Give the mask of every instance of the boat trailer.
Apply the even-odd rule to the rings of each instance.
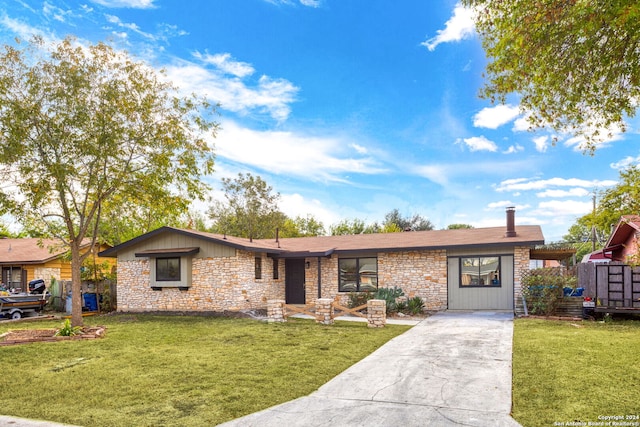
[[[0,295],[0,316],[12,319],[21,319],[26,313],[41,312],[48,301],[50,294],[46,289],[44,280],[40,279],[29,281],[29,293],[10,293],[7,295]]]

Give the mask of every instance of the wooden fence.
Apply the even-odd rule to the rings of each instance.
[[[635,312],[640,313],[640,267],[634,267],[621,263],[613,262],[611,263],[581,263],[578,267],[578,286],[585,288],[583,296],[593,298],[596,302],[595,310],[602,312]]]

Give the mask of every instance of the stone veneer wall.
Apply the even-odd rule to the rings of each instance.
[[[174,288],[164,288],[158,291],[152,290],[150,284],[150,261],[147,257],[136,260],[118,262],[118,285],[117,301],[118,311],[130,312],[135,311],[234,311],[250,309],[266,309],[268,299],[284,299],[284,265],[280,266],[279,279],[273,280],[272,260],[261,254],[237,250],[235,257],[206,258],[192,258],[192,279],[190,288],[184,291]],[[255,279],[254,260],[256,256],[262,257],[262,279]]]
[[[417,296],[425,300],[425,310],[445,310],[447,306],[447,257],[446,250],[433,250],[431,251],[416,251],[383,253],[378,256],[378,269],[379,287],[391,287],[396,286],[400,287],[408,298]]]
[[[530,247],[515,247],[514,250],[514,307],[518,307],[521,302],[522,292],[521,281],[523,273],[530,269]]]
[[[50,285],[52,277],[56,279],[56,280],[60,280],[61,276],[60,268],[42,267],[34,267],[34,279],[43,279],[47,287]]]
[[[423,298],[426,310],[442,310],[447,308],[447,258],[445,250],[435,250],[431,251],[415,251],[384,253],[377,254],[378,262],[378,275],[379,287],[400,287],[408,298],[416,296]],[[338,293],[338,257],[330,258],[322,258],[321,272],[322,278],[322,298],[330,298],[337,299],[343,305],[348,303],[349,293]],[[306,304],[314,304],[318,296],[317,291],[317,258],[307,258],[310,267],[305,270]]]

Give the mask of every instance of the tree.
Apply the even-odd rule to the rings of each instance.
[[[580,217],[569,229],[567,235],[563,236],[564,242],[575,244],[579,256],[592,251],[594,247],[598,249],[602,247],[610,235],[613,226],[617,224],[622,215],[638,215],[640,211],[640,167],[633,165],[625,170],[621,170],[618,184],[598,193],[597,202],[594,211]]]
[[[103,43],[81,47],[72,37],[57,44],[49,44],[36,37],[22,49],[5,45],[0,53],[0,168],[7,184],[0,191],[0,204],[20,221],[56,237],[70,249],[72,268],[72,325],[82,325],[80,267],[90,251],[80,252],[85,242],[95,245],[102,220],[106,216],[128,214],[119,201],[132,200],[164,205],[166,209],[183,212],[194,198],[203,198],[207,187],[200,182],[200,176],[213,171],[213,154],[205,139],[207,133],[215,134],[217,124],[207,118],[215,108],[193,97],[179,98],[173,85],[161,81],[152,69]]]
[[[455,223],[447,226],[448,231],[449,230],[460,229],[472,229],[474,228],[472,225],[460,223]]]
[[[383,229],[387,229],[401,231],[424,231],[433,230],[434,228],[433,224],[428,219],[424,218],[420,215],[416,214],[411,217],[403,217],[400,213],[398,209],[394,209],[385,215],[385,219],[383,223]]]
[[[360,219],[355,218],[353,219],[344,219],[335,224],[330,227],[330,234],[335,236],[336,235],[349,235],[362,234],[365,232],[366,226],[364,221]]]
[[[286,216],[279,211],[277,203],[280,197],[279,193],[272,194],[272,187],[259,177],[255,177],[249,173],[245,174],[239,173],[237,179],[223,178],[222,183],[226,201],[217,201],[208,211],[208,215],[214,221],[213,232],[252,239],[275,238],[276,229],[284,223]]]
[[[304,237],[325,235],[325,230],[323,224],[311,215],[305,217],[297,216],[295,219],[287,218],[280,228],[280,237]]]
[[[586,149],[593,151],[597,142],[610,135],[613,129],[625,130],[625,116],[634,117],[640,97],[640,4],[635,0],[595,0],[589,1],[541,0],[462,0],[463,4],[476,9],[476,28],[482,38],[483,47],[490,61],[485,69],[487,82],[480,95],[494,102],[506,103],[507,95],[515,92],[520,98],[521,109],[529,116],[530,125],[535,128],[548,126],[561,133],[568,132],[586,139]]]
[[[612,226],[616,224],[622,215],[640,214],[640,167],[636,164],[626,169],[620,171],[620,175],[618,184],[601,192],[599,196],[599,202],[596,211],[596,216],[593,221],[599,229],[609,234]]]

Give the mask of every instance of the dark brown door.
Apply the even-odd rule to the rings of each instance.
[[[305,304],[306,301],[305,296],[305,264],[304,259],[287,259],[285,262],[285,298],[287,304]]]

